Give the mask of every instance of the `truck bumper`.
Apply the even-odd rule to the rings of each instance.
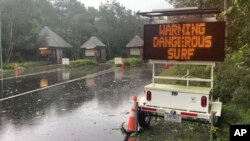
[[[186,118],[199,119],[203,119],[207,121],[211,122],[211,118],[214,116],[220,117],[221,114],[222,104],[221,102],[212,102],[211,109],[209,113],[202,112],[198,112],[183,110],[168,108],[164,107],[160,107],[156,106],[148,105],[147,104],[145,97],[141,97],[139,101],[139,110],[147,112],[149,112],[156,115],[160,115],[164,116],[165,113],[175,112],[176,114],[181,115],[181,117],[185,119]]]

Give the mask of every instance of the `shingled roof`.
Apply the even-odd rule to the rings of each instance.
[[[138,35],[135,35],[133,39],[125,46],[129,48],[134,47],[142,47],[144,42],[143,41]]]
[[[72,48],[72,46],[61,37],[46,26],[45,26],[41,31],[39,35],[37,46],[40,47],[57,48]]]
[[[81,47],[82,48],[88,48],[86,49],[91,48],[102,47],[106,47],[106,45],[97,38],[98,37],[92,36],[91,38],[84,43]]]

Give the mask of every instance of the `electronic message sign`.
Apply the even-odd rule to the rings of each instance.
[[[158,60],[166,60],[189,61],[224,61],[225,56],[224,52],[225,42],[225,22],[184,22],[182,23],[177,23],[155,24],[150,24],[144,25],[144,39],[143,56],[145,60],[149,59]]]

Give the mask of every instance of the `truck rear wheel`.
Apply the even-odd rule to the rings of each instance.
[[[144,128],[148,128],[150,124],[151,120],[151,114],[148,112],[140,111],[139,109],[138,114],[138,122],[140,126],[140,127]]]

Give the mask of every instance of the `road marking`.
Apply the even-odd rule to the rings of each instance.
[[[49,87],[41,88],[37,89],[26,92],[12,96],[11,96],[4,98],[0,99],[0,102],[14,98],[29,94],[35,92],[51,88],[57,86],[64,84],[69,83],[76,81],[82,80],[83,79],[95,77],[105,74],[119,70],[120,69],[114,69],[113,68],[99,72],[91,74],[78,78],[63,82],[48,86]]]

